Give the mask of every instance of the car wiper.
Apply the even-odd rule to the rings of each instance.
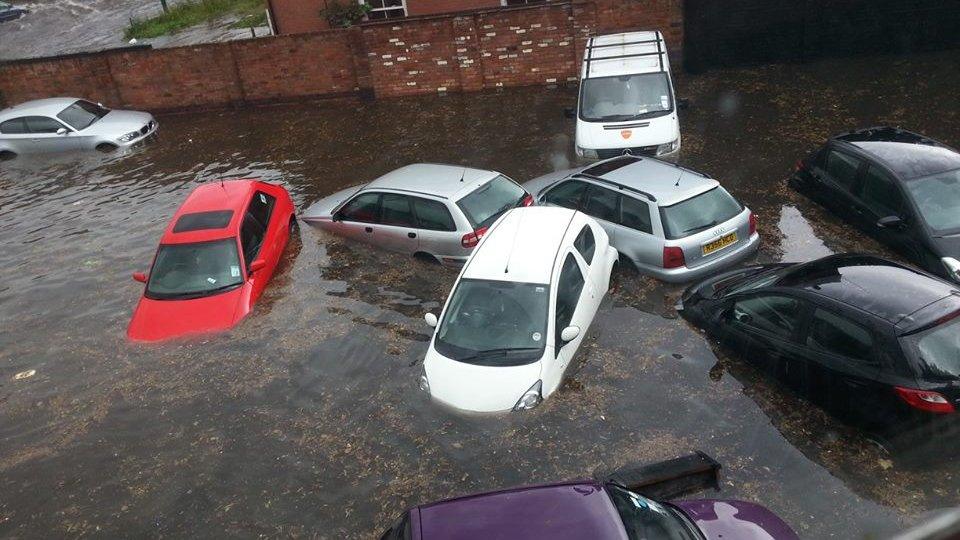
[[[534,347],[513,347],[509,348],[501,348],[489,349],[478,351],[471,355],[457,359],[460,361],[464,361],[501,356],[507,356],[513,353],[518,353],[538,351],[541,349],[540,348]]]
[[[681,232],[682,235],[687,233],[699,231],[717,225],[720,221],[714,220],[709,223],[701,226],[692,227]]]
[[[228,289],[234,288],[242,284],[242,282],[238,282],[211,289],[208,289],[200,291],[192,291],[180,293],[174,293],[162,296],[165,299],[191,299],[209,296]]]

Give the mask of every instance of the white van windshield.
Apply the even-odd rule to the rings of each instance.
[[[580,101],[580,118],[585,121],[625,121],[666,114],[673,110],[673,100],[669,79],[664,72],[585,79],[582,83]]]

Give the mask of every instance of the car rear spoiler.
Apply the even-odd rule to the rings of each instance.
[[[681,497],[709,489],[719,490],[719,473],[721,466],[717,461],[701,451],[682,457],[646,465],[627,465],[611,472],[598,474],[594,477],[601,482],[614,484],[654,499],[666,500]]]

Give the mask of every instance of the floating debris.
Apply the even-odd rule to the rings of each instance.
[[[26,379],[32,377],[36,374],[36,370],[31,369],[17,373],[14,377],[14,380],[19,380]]]

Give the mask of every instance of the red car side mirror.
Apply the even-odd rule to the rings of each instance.
[[[134,272],[132,275],[133,279],[138,282],[145,283],[147,282],[147,275],[143,272]]]
[[[266,261],[262,259],[257,259],[250,264],[249,273],[253,273],[263,269],[266,265]]]

